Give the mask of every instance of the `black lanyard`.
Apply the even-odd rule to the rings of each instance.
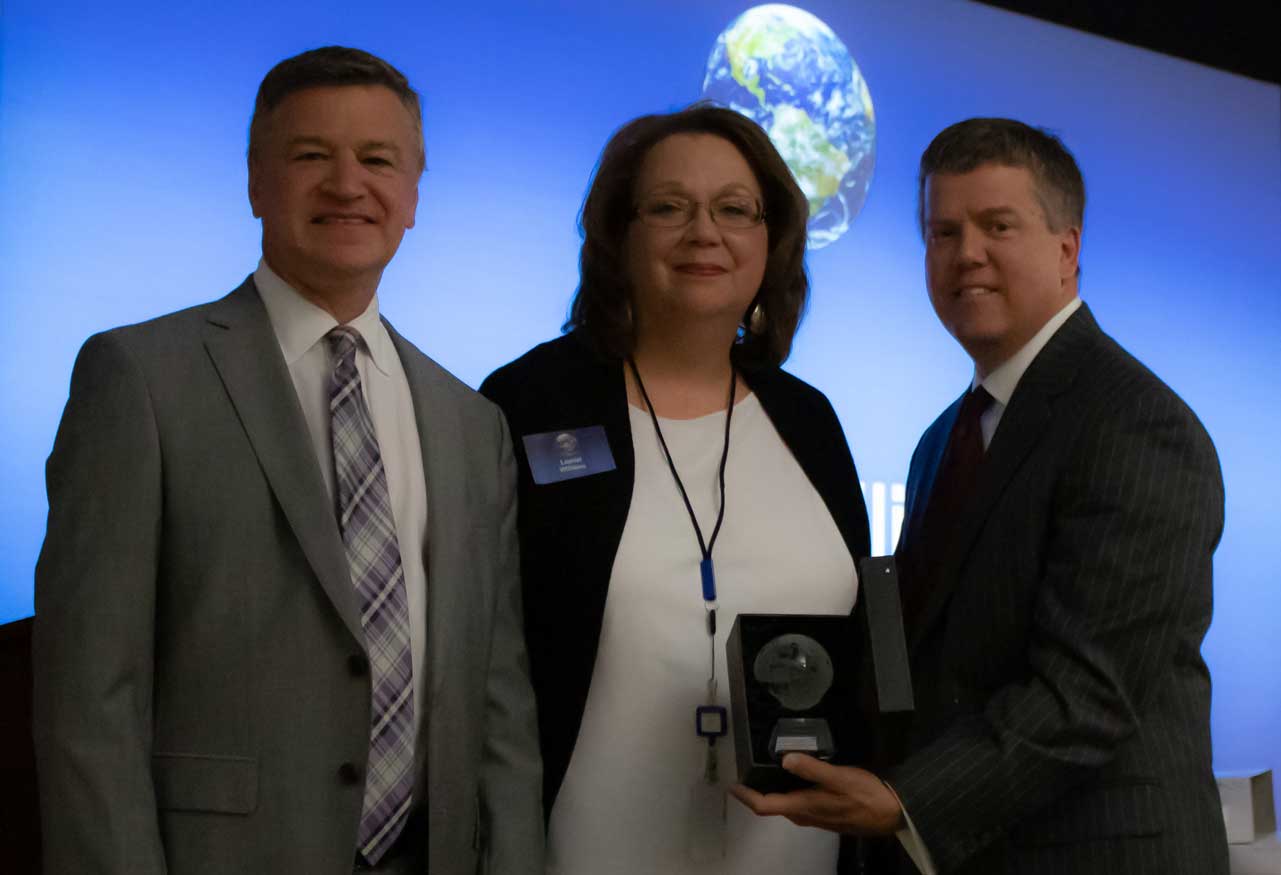
[[[726,490],[725,477],[730,441],[730,429],[736,389],[736,375],[732,366],[723,448],[719,465],[719,483],[720,501],[716,520],[710,539],[705,541],[693,508],[664,437],[652,403],[633,359],[629,358],[628,362],[647,407],[661,447],[686,508],[696,536],[702,558],[700,563],[703,597],[709,612],[709,634],[715,634],[715,607],[717,598],[712,553],[724,519]]]
[[[633,359],[629,358],[628,362],[649,412],[657,437],[686,508],[696,536],[702,558],[700,565],[709,647],[709,676],[707,682],[707,704],[695,708],[696,735],[706,740],[707,745],[703,779],[709,785],[715,785],[719,781],[715,744],[717,739],[728,732],[728,719],[725,708],[716,704],[716,670],[715,647],[717,597],[712,552],[724,519],[726,490],[725,479],[730,439],[730,428],[735,399],[736,375],[731,363],[729,396],[726,418],[724,443],[718,472],[720,499],[716,522],[709,540],[705,542],[692,505],[664,437],[655,410]]]

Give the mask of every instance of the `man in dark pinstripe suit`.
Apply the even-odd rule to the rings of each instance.
[[[972,119],[943,130],[921,157],[919,204],[930,296],[938,318],[974,360],[973,386],[929,427],[912,457],[899,557],[917,702],[914,724],[896,743],[882,776],[792,755],[785,766],[818,786],[786,795],[737,794],[759,814],[782,814],[802,824],[865,835],[900,835],[870,867],[895,872],[1162,875],[1227,875],[1227,847],[1218,794],[1211,771],[1210,678],[1199,649],[1211,617],[1211,556],[1223,528],[1223,488],[1215,447],[1194,414],[1169,388],[1102,331],[1076,293],[1085,190],[1077,164],[1058,138],[1009,119]]]

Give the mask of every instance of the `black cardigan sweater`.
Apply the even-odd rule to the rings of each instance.
[[[622,361],[602,359],[576,332],[540,345],[487,377],[479,390],[504,410],[511,430],[518,470],[518,516],[526,635],[537,708],[544,767],[544,814],[548,817],[568,767],[588,695],[613,563],[630,507],[634,477],[634,455]],[[777,367],[741,372],[760,404],[826,506],[855,562],[869,554],[869,527],[856,470],[835,411],[822,393]],[[522,438],[530,434],[582,428],[603,425],[616,466],[613,471],[542,485],[533,482]]]

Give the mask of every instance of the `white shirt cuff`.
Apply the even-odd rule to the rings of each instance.
[[[922,839],[905,807],[903,812],[907,827],[896,832],[897,837],[906,852],[922,875],[937,875],[937,871],[930,853]]]

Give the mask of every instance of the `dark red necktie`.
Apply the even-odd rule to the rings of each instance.
[[[908,630],[913,629],[936,582],[937,572],[954,535],[967,499],[973,490],[985,451],[980,421],[982,415],[992,403],[993,397],[980,385],[969,392],[963,400],[935,477],[920,529],[905,547],[902,565],[904,617]]]

